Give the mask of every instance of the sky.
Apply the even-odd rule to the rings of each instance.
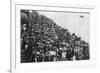
[[[81,39],[87,42],[89,42],[89,21],[90,15],[86,13],[77,13],[71,12],[73,13],[65,12],[53,12],[49,11],[51,12],[42,11],[38,11],[39,14],[44,15],[51,19],[57,24],[60,26],[61,26],[66,29],[68,29],[71,34],[74,33],[79,37],[83,38]]]

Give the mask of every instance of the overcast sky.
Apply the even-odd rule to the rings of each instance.
[[[71,31],[71,34],[74,33],[78,36],[82,38],[82,40],[86,40],[84,41],[89,42],[89,14],[83,13],[75,13],[61,12],[50,12],[42,11],[38,11],[39,14],[44,15],[51,19],[56,23],[64,28],[68,29],[70,33]]]

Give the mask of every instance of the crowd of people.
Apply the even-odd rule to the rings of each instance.
[[[71,34],[67,29],[63,28],[60,26],[59,26],[50,19],[43,15],[39,15],[38,12],[34,11],[26,10],[21,10],[21,63],[32,62],[42,62],[59,61],[65,61],[82,60],[88,60],[90,58],[89,53],[89,44],[76,35],[75,33]]]

